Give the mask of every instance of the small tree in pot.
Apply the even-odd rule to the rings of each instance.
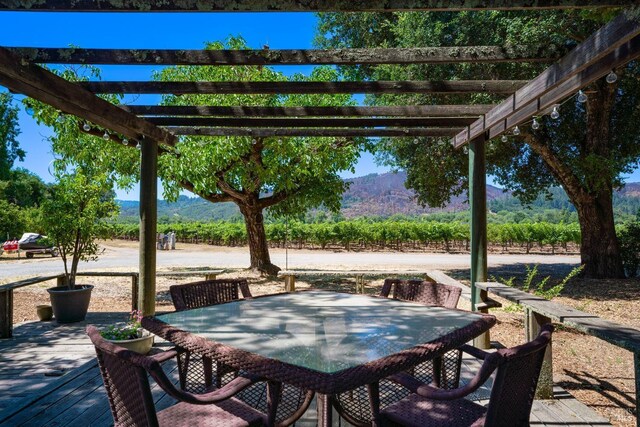
[[[61,173],[57,175],[58,181],[52,188],[50,197],[42,204],[42,221],[49,238],[53,241],[58,250],[64,265],[64,286],[48,289],[55,317],[58,322],[65,323],[84,320],[88,307],[93,285],[76,285],[77,270],[80,261],[96,261],[100,250],[95,239],[105,236],[109,226],[105,221],[118,213],[118,207],[114,200],[111,183],[106,175],[87,174],[80,167],[71,173]]]

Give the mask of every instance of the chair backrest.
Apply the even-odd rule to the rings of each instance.
[[[386,279],[383,286],[380,296],[388,298],[393,289],[392,298],[400,300],[409,301],[420,303],[425,305],[440,306],[447,308],[456,308],[461,294],[461,289],[457,287],[443,284],[420,280]]]
[[[87,326],[87,332],[95,347],[100,370],[103,379],[114,421],[114,427],[128,426],[145,427],[145,426],[154,427],[159,426],[145,366],[151,365],[152,359],[108,342],[101,337],[98,329],[93,326]]]
[[[217,280],[209,280],[170,286],[170,292],[174,306],[176,311],[180,311],[208,306],[236,300],[240,299],[240,292],[244,298],[251,298],[252,296],[246,279],[219,279]]]
[[[553,326],[549,324],[543,326],[540,333],[536,339],[525,344],[507,349],[498,350],[497,372],[493,385],[485,422],[486,426],[500,425],[521,426],[528,426],[531,411],[539,376],[547,346],[550,344]]]

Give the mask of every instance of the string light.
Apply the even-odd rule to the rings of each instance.
[[[61,124],[65,123],[66,119],[66,117],[62,114],[60,114],[57,119],[57,123]]]
[[[413,141],[415,145],[419,144],[419,140],[416,138],[417,139],[413,139],[415,140]]]
[[[129,142],[127,138],[126,137],[122,139],[122,144],[126,146],[130,143]]]
[[[521,134],[521,132],[518,126],[516,126],[513,130],[513,135],[517,136]]]
[[[140,142],[138,141],[136,145],[136,149],[141,150],[142,147]]]
[[[105,140],[109,140],[110,138],[110,136],[108,132],[106,131],[105,131],[102,137]]]
[[[532,129],[537,130],[540,128],[540,124],[536,118],[533,118],[532,126],[531,124]]]
[[[615,83],[618,79],[618,77],[616,73],[612,70],[607,76],[606,79],[607,83],[611,84]]]
[[[89,132],[91,129],[91,127],[89,123],[87,122],[86,121],[83,125],[83,129],[85,132]]]
[[[504,133],[501,138],[501,141],[506,143],[507,141],[508,143],[508,138],[506,134],[505,136]]]
[[[577,98],[577,101],[580,103],[586,103],[588,99],[587,95],[581,90],[579,90]]]
[[[554,106],[552,113],[550,115],[551,118],[555,120],[557,120],[560,116],[560,114],[557,106]]]

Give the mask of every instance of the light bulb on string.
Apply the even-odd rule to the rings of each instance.
[[[415,145],[419,144],[419,140],[416,138],[417,139],[413,139],[415,140],[413,141]]]
[[[129,142],[127,138],[123,138],[122,140],[122,144],[125,146],[126,146],[130,143]]]
[[[506,143],[507,141],[508,143],[508,136],[506,135],[502,135],[501,140],[501,141]]]
[[[577,98],[577,101],[580,103],[586,103],[588,99],[587,95],[581,90],[579,90]]]
[[[611,84],[615,83],[618,79],[618,77],[616,73],[612,70],[606,77],[606,79],[607,83]]]
[[[109,140],[110,138],[110,136],[108,132],[106,131],[105,131],[102,137],[105,140]]]
[[[61,124],[65,123],[66,119],[66,117],[61,113],[56,120],[57,123]]]
[[[538,130],[540,128],[540,124],[536,118],[534,118],[531,127],[533,128],[531,129]]]
[[[550,115],[551,118],[555,120],[557,120],[560,116],[560,114],[557,106],[556,105],[553,109],[551,114]]]
[[[257,144],[257,140],[255,139],[256,138],[252,139],[252,145],[256,145]]]
[[[513,135],[517,136],[521,134],[521,132],[518,126],[516,126],[513,130]]]
[[[141,150],[142,147],[140,142],[138,141],[136,145],[136,149]]]
[[[85,132],[89,132],[91,129],[91,127],[89,123],[87,122],[86,121],[83,125],[83,129]]]

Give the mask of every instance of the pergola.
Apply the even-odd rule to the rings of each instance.
[[[57,48],[0,48],[0,83],[11,91],[29,96],[112,132],[109,139],[120,142],[128,138],[131,149],[141,143],[140,228],[140,284],[138,306],[146,314],[154,314],[156,259],[157,160],[159,153],[175,145],[179,135],[271,137],[313,136],[348,137],[449,137],[455,147],[469,146],[469,194],[472,214],[471,231],[471,267],[472,307],[476,310],[486,310],[485,296],[474,285],[487,279],[485,142],[548,110],[579,90],[640,55],[640,0],[458,0],[454,1],[422,0],[323,1],[319,0],[32,0],[0,0],[0,11],[149,12],[219,12],[335,11],[354,12],[498,10],[567,9],[589,7],[618,7],[631,6],[563,57],[541,52],[536,55],[523,55],[500,46],[314,50],[145,50]],[[480,81],[246,82],[202,82],[110,81],[72,83],[42,68],[38,64],[162,65],[269,65],[436,64],[466,62],[546,62],[552,65],[531,81],[484,80]],[[250,94],[413,93],[446,94],[488,93],[504,95],[506,99],[497,105],[433,105],[318,107],[217,106],[213,105],[172,106],[140,105],[116,106],[95,95],[106,93],[155,94]],[[87,132],[102,135],[101,131],[93,127]],[[486,337],[476,345],[487,347]]]

